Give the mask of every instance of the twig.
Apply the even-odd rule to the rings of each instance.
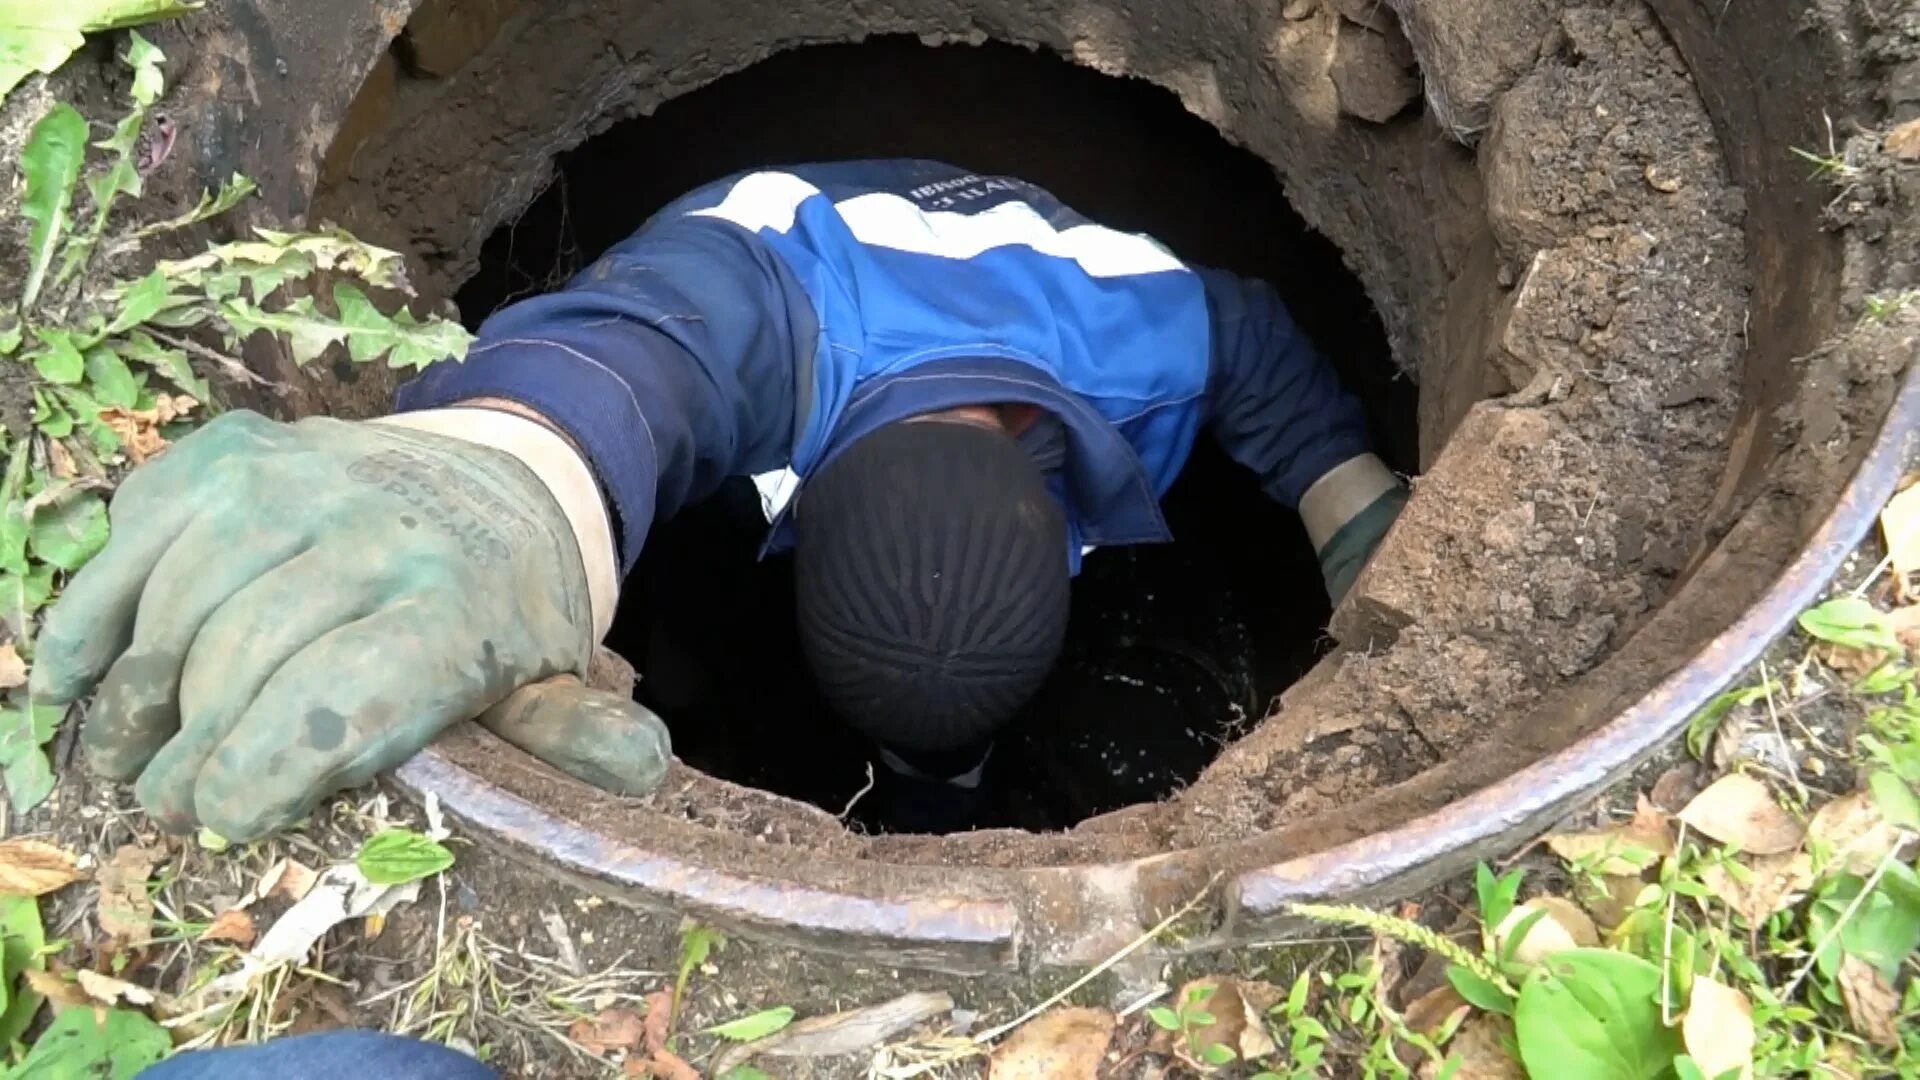
[[[278,395],[286,395],[292,388],[251,371],[240,361],[190,339],[171,334],[149,325],[144,330],[161,343],[187,352],[218,365],[230,376],[240,381],[259,385]]]
[[[1762,678],[1762,685],[1773,729],[1781,747],[1782,757],[1786,764],[1788,775],[1804,803],[1807,797],[1807,790],[1799,775],[1791,744],[1786,740],[1774,698],[1772,680],[1765,659],[1759,665]]]
[[[838,816],[842,822],[847,820],[860,800],[874,789],[876,782],[875,770],[873,764],[869,761],[866,768],[866,784],[852,796]]]
[[[1803,980],[1817,964],[1819,957],[1841,933],[1848,922],[1874,890],[1899,851],[1915,836],[1912,832],[1901,828],[1896,835],[1896,842],[1882,857],[1869,877],[1854,898],[1850,901],[1834,924],[1813,950],[1807,961],[1799,968],[1780,993],[1781,1001],[1789,1000]]]
[[[1163,983],[1147,994],[1117,1012],[1116,1017],[1120,1019],[1124,1019],[1145,1008],[1170,993],[1173,988]]]
[[[1863,597],[1867,591],[1892,565],[1892,555],[1890,554],[1880,560],[1870,575],[1851,591],[1854,597]]]
[[[985,1045],[1014,1030],[1058,1004],[1157,937],[1167,929],[1198,907],[1221,877],[1217,872],[1198,893],[1178,909],[1064,988],[1013,1020],[973,1036],[976,1045]]]

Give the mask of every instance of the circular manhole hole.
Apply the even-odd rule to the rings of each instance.
[[[400,778],[511,846],[617,894],[815,946],[958,970],[1092,961],[1202,895],[1179,939],[1187,948],[1285,931],[1285,902],[1317,896],[1380,898],[1413,888],[1544,822],[1654,750],[1820,586],[1894,481],[1916,394],[1895,395],[1907,348],[1901,316],[1834,338],[1853,301],[1887,277],[1869,243],[1821,230],[1825,192],[1792,167],[1787,147],[1817,143],[1820,104],[1855,77],[1841,39],[1759,5],[1490,3],[1082,4],[1069,9],[913,0],[868,11],[863,5],[357,0],[320,19],[289,15],[233,31],[248,49],[290,57],[300,96],[272,91],[259,110],[339,124],[330,149],[273,161],[274,147],[203,143],[209,168],[249,162],[285,212],[307,208],[411,253],[429,295],[458,298],[470,319],[512,297],[556,285],[681,190],[745,166],[830,157],[929,156],[1036,180],[1095,217],[1154,233],[1187,256],[1272,280],[1369,404],[1381,443],[1417,481],[1413,503],[1330,623],[1295,527],[1227,464],[1201,457],[1168,500],[1180,540],[1163,551],[1107,552],[1078,587],[1074,651],[1025,723],[1005,802],[973,832],[916,837],[840,812],[861,778],[790,661],[778,566],[756,564],[690,514],[661,533],[659,587],[632,587],[617,644],[641,664],[687,758],[655,797],[621,801],[564,779],[478,732],[456,732],[404,768]],[[703,596],[731,589],[752,630],[697,624]],[[317,391],[338,407],[374,399],[365,386]],[[1904,235],[1905,223],[1881,214],[1879,235]]]

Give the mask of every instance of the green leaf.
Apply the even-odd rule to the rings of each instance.
[[[1802,630],[1816,639],[1854,648],[1875,648],[1898,654],[1902,648],[1882,613],[1864,598],[1848,594],[1824,602],[1800,614],[1797,621]]]
[[[1207,1063],[1216,1066],[1223,1066],[1236,1060],[1236,1055],[1232,1049],[1222,1043],[1213,1043],[1206,1046],[1201,1055]]]
[[[83,117],[71,106],[60,102],[35,125],[19,163],[26,177],[26,189],[19,212],[32,223],[29,233],[28,270],[20,305],[23,311],[31,309],[39,297],[50,264],[68,223],[68,215],[86,151],[87,126]],[[0,36],[4,36],[5,5],[21,0],[0,0]]]
[[[249,178],[236,173],[217,191],[203,194],[198,204],[185,214],[137,229],[126,238],[130,241],[139,241],[192,226],[227,212],[257,191],[257,186]]]
[[[1707,1076],[1698,1064],[1689,1056],[1684,1054],[1676,1057],[1673,1063],[1677,1080],[1708,1080]]]
[[[42,433],[56,439],[65,438],[73,432],[74,418],[57,399],[44,394],[36,387],[34,396],[35,400],[35,411],[34,418],[36,425]]]
[[[43,1001],[43,996],[21,981],[16,985],[23,971],[45,969],[45,934],[36,898],[16,895],[0,896],[0,985],[8,990],[4,1012],[0,1012],[0,1046],[8,1046],[21,1037]]]
[[[707,1033],[735,1042],[750,1042],[773,1034],[785,1028],[793,1021],[795,1010],[787,1005],[761,1011],[708,1029]]]
[[[128,1080],[164,1057],[173,1049],[169,1032],[143,1014],[127,1009],[72,1008],[59,1012],[14,1072],[9,1074],[9,1080],[69,1080],[82,1077],[97,1077],[103,1080]]]
[[[136,406],[141,386],[124,361],[111,347],[100,345],[88,350],[85,357],[87,374],[91,386],[101,404],[129,409]]]
[[[1179,1018],[1173,1010],[1162,1006],[1157,1006],[1148,1009],[1147,1014],[1150,1021],[1156,1026],[1166,1031],[1175,1032],[1181,1030],[1181,1023]]]
[[[46,604],[51,597],[54,567],[42,563],[24,574],[16,572],[0,572],[0,611],[16,635],[21,632],[25,620]]]
[[[1550,913],[1544,908],[1538,908],[1525,916],[1508,934],[1499,952],[1498,962],[1503,968],[1512,962],[1514,954],[1537,923]]]
[[[0,709],[0,767],[11,765],[29,751],[35,751],[51,739],[65,712],[64,707],[35,705],[30,712],[17,708]]]
[[[4,782],[10,804],[16,815],[24,814],[40,804],[50,795],[57,782],[45,751],[36,749],[23,754],[0,770],[0,782]]]
[[[1295,980],[1290,989],[1284,1008],[1287,1016],[1296,1018],[1302,1015],[1308,1002],[1310,983],[1308,973],[1303,971]]]
[[[451,851],[435,840],[409,829],[393,828],[377,833],[365,842],[356,856],[356,865],[367,879],[375,884],[401,885],[437,874],[452,866],[455,860]]]
[[[1512,1015],[1514,1011],[1514,999],[1493,983],[1463,966],[1455,964],[1447,967],[1445,973],[1448,980],[1461,997],[1473,1005],[1485,1011],[1505,1015]]]
[[[1885,819],[1894,826],[1910,830],[1920,830],[1920,798],[1916,798],[1912,788],[1895,773],[1885,770],[1876,770],[1869,776],[1869,788],[1875,804]]]
[[[366,362],[386,356],[390,367],[418,369],[443,360],[464,358],[472,340],[471,335],[457,324],[441,320],[420,323],[404,307],[392,317],[384,316],[360,290],[345,281],[334,286],[334,298],[341,322],[348,330],[349,355],[355,362]]]
[[[730,1068],[719,1076],[716,1080],[774,1080],[771,1076],[756,1068],[746,1065],[739,1065]]]
[[[1610,950],[1583,948],[1557,953],[1543,959],[1522,986],[1513,1017],[1522,1061],[1530,1075],[1566,1080],[1654,1080],[1665,1075],[1682,1049],[1677,1033],[1663,1025],[1658,997],[1661,984],[1661,969],[1638,957]]]
[[[335,321],[319,312],[312,297],[299,297],[277,312],[270,312],[251,301],[236,297],[218,304],[217,312],[236,336],[242,339],[256,332],[265,332],[285,339],[295,363],[304,364],[322,355],[327,348],[343,340],[347,331]]]
[[[166,59],[163,53],[136,31],[129,35],[130,40],[125,62],[135,72],[130,95],[139,106],[150,106],[156,102],[164,88],[164,81],[159,67]]]
[[[18,350],[23,341],[24,335],[23,327],[17,322],[12,325],[0,329],[0,356],[11,356]]]
[[[1744,706],[1764,697],[1767,689],[1764,684],[1756,687],[1741,687],[1718,694],[1688,721],[1685,740],[1688,751],[1697,759],[1705,760],[1709,742],[1728,713],[1734,708]]]
[[[171,281],[156,269],[115,297],[120,309],[105,329],[103,336],[115,336],[123,334],[149,322],[161,313],[191,303],[191,298],[173,294]]]
[[[185,351],[162,346],[146,333],[135,330],[119,347],[123,357],[150,367],[179,389],[203,403],[211,401],[211,388],[207,381],[194,371]]]
[[[42,378],[54,384],[71,385],[80,382],[85,372],[85,359],[71,332],[63,329],[38,328],[34,332],[42,347],[31,354],[32,362]]]
[[[105,545],[109,532],[108,514],[104,502],[92,492],[82,492],[39,510],[31,521],[29,534],[30,550],[35,557],[63,571],[75,572]]]

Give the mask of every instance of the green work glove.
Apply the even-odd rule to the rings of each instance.
[[[1404,486],[1397,485],[1378,496],[1362,510],[1339,527],[1317,553],[1328,595],[1335,607],[1340,603],[1407,502],[1408,492]]]
[[[220,417],[126,479],[112,504],[112,541],[68,586],[39,639],[32,677],[36,697],[60,704],[99,689],[82,737],[91,765],[109,778],[136,779],[136,796],[161,825],[176,832],[203,826],[233,840],[255,839],[300,819],[322,798],[402,762],[453,722],[476,717],[531,753],[622,793],[642,793],[661,781],[671,752],[662,722],[629,699],[588,691],[564,674],[584,672],[597,638],[581,547],[553,493],[520,458],[487,445],[404,427],[316,418],[288,425],[238,411]]]

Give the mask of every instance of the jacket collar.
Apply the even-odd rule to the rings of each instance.
[[[1171,537],[1150,481],[1134,449],[1119,432],[1084,399],[1066,389],[1044,371],[1023,362],[1001,358],[955,358],[928,362],[897,373],[875,377],[857,386],[815,460],[792,465],[801,478],[801,492],[774,517],[765,551],[791,547],[790,513],[804,496],[805,479],[863,436],[895,421],[962,405],[1009,402],[1029,403],[1046,409],[1062,421],[1069,447],[1062,475],[1069,518],[1075,523],[1080,542],[1092,547],[1167,542]]]

